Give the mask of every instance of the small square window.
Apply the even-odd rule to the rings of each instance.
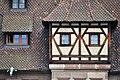
[[[89,45],[92,46],[100,46],[100,39],[99,41],[100,37],[99,34],[90,34],[89,37]]]
[[[20,9],[24,9],[26,4],[25,5],[25,0],[12,0],[12,8],[13,8],[17,9],[16,8]]]
[[[28,45],[28,44],[29,40],[28,42],[29,37],[28,39],[29,35],[27,34],[17,34],[7,33],[6,36],[6,44],[9,45]]]
[[[60,45],[66,45],[64,46],[68,45],[71,45],[71,35],[69,34],[60,34]]]

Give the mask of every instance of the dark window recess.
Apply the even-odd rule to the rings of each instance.
[[[100,46],[100,35],[98,34],[89,34],[89,45],[92,46]]]
[[[29,35],[27,34],[6,34],[6,44],[9,45],[28,45],[29,43]]]
[[[20,8],[18,9],[22,9],[26,8],[26,0],[12,0],[12,5],[11,3],[12,7],[12,8],[16,9]]]
[[[71,44],[71,34],[60,34],[60,45],[66,46],[70,46]]]
[[[9,43],[13,43],[13,35],[8,35],[8,40],[7,38],[8,42]]]

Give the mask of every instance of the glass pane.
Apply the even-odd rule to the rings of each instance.
[[[14,35],[14,38],[19,38],[19,35]]]
[[[18,3],[13,3],[12,8],[18,8]]]
[[[26,44],[27,42],[27,35],[22,35],[22,44]]]
[[[69,35],[62,35],[62,44],[69,44]]]
[[[20,3],[25,3],[25,0],[20,0]]]
[[[18,35],[14,35],[14,43],[19,43],[19,40],[20,36]]]
[[[22,38],[27,38],[27,35],[22,35]]]
[[[26,44],[27,43],[27,39],[22,39],[22,44]]]
[[[91,35],[91,44],[98,44],[98,35]]]
[[[25,8],[25,4],[19,4],[19,8]]]
[[[13,0],[13,3],[18,3],[18,0]]]

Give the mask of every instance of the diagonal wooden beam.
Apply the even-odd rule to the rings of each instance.
[[[99,56],[101,52],[108,38],[108,34],[104,41],[98,53]]]
[[[77,33],[75,31],[73,27],[72,30],[75,34],[77,38]]]
[[[53,35],[53,38],[55,36],[59,29],[58,27],[57,29]]]
[[[80,36],[81,35],[77,35],[77,37],[70,51],[68,55],[71,55],[71,53],[73,50],[75,46],[75,45],[77,42]]]
[[[92,55],[89,49],[87,44],[86,44],[84,39],[82,37],[81,39],[83,42],[90,56],[91,55]]]
[[[86,33],[88,29],[87,27],[82,36],[82,39]]]
[[[107,36],[103,29],[101,28],[100,28],[105,37],[107,37]]]
[[[81,38],[81,39],[83,42],[90,56],[91,55],[92,55],[86,43],[85,44],[85,40],[83,38],[86,33],[88,29],[87,27],[83,34]]]

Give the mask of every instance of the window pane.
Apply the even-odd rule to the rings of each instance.
[[[25,0],[20,0],[19,3],[19,8],[25,8]]]
[[[62,44],[69,44],[69,35],[62,35]]]
[[[13,3],[18,3],[18,0],[13,0]]]
[[[27,39],[22,39],[22,44],[26,44],[27,43]]]
[[[18,35],[14,35],[14,43],[19,43],[19,40],[20,36]]]
[[[27,38],[27,35],[22,35],[22,38]]]
[[[19,4],[19,8],[25,8],[25,4]]]
[[[26,44],[27,42],[27,35],[22,35],[22,44]]]
[[[25,3],[25,0],[20,0],[20,3]]]
[[[14,38],[19,38],[19,35],[14,35]]]
[[[12,7],[13,8],[18,8],[18,0],[13,0]]]
[[[13,3],[12,8],[18,8],[18,3]]]
[[[98,35],[91,35],[91,44],[98,44]]]

